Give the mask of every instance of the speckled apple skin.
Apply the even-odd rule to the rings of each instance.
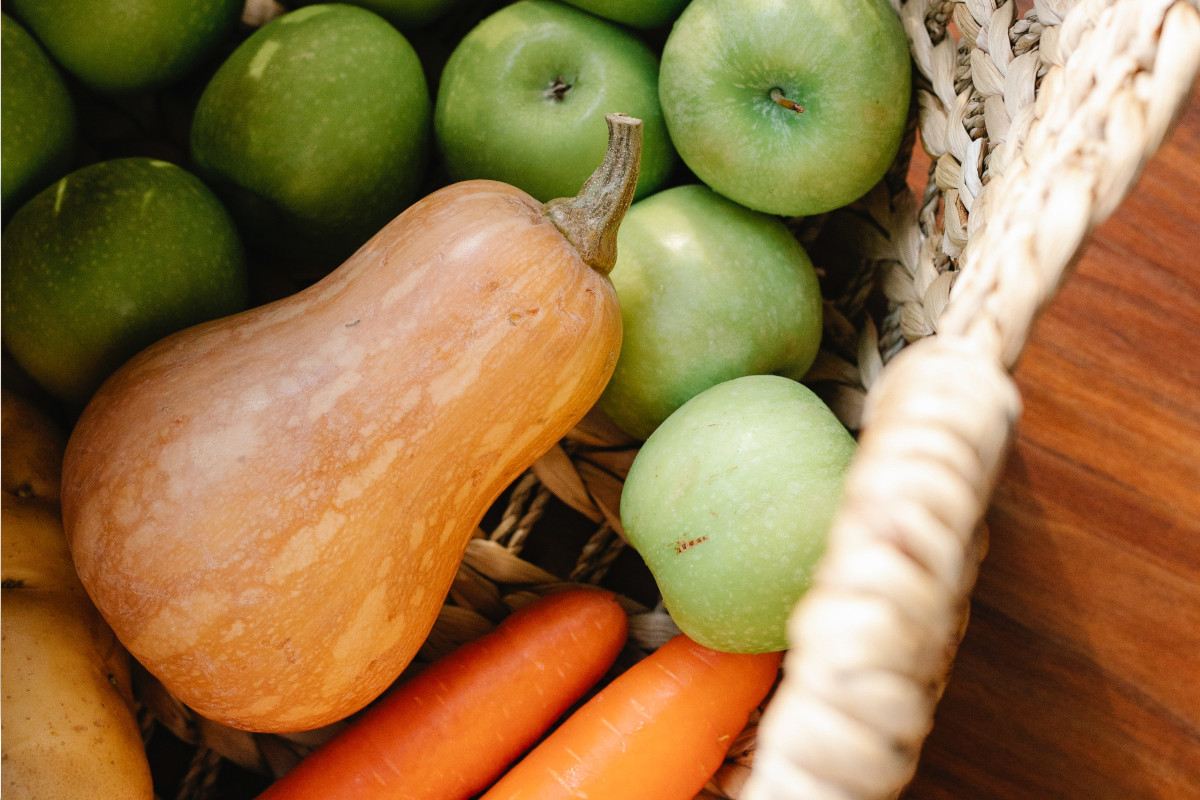
[[[805,216],[826,212],[856,200],[880,180],[898,152],[906,123],[911,93],[911,61],[903,26],[888,0],[693,0],[674,24],[663,50],[659,82],[660,99],[670,136],[685,164],[714,190],[748,207],[783,216]],[[805,109],[798,113],[771,99],[773,88]]]
[[[22,207],[4,230],[2,274],[3,312],[0,316],[5,344],[17,361],[40,385],[77,414],[103,380],[140,349],[182,328],[243,310],[249,301],[248,274],[243,248],[232,218],[214,195],[195,175],[171,163],[145,158],[128,158],[99,162],[79,169],[43,190]]]
[[[702,392],[671,415],[642,446],[625,481],[620,514],[626,536],[652,571],[671,616],[686,635],[715,650],[748,653],[786,649],[786,617],[810,583],[816,563],[824,550],[827,529],[840,501],[843,478],[857,444],[821,399],[801,384],[779,375],[738,377]]]
[[[679,406],[706,388],[743,375],[773,373],[800,380],[816,358],[822,334],[823,307],[818,278],[806,251],[780,219],[744,208],[696,183],[663,190],[632,206],[619,229],[617,263],[611,274],[621,303],[624,337],[618,364],[599,405],[627,433],[643,440]]]
[[[216,70],[198,101],[190,134],[190,151],[197,170],[231,210],[255,259],[274,267],[323,277],[419,196],[432,144],[432,104],[421,62],[409,41],[376,13],[349,5],[324,3],[300,8],[275,19],[246,39]]]

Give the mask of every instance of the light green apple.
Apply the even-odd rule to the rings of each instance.
[[[643,440],[678,407],[698,393],[716,384],[748,374],[777,373],[799,380],[815,360],[822,334],[822,302],[817,275],[806,252],[780,219],[745,208],[697,184],[673,187],[633,204],[618,231],[618,261],[610,276],[620,299],[624,333],[618,364],[598,404],[624,431]]]
[[[685,634],[710,648],[732,652],[771,652],[787,648],[786,624],[789,613],[810,584],[841,497],[845,474],[856,448],[854,440],[825,404],[803,385],[781,376],[764,375],[736,378],[702,392],[672,414],[641,447],[627,476],[620,504],[620,516],[627,538],[651,570],[670,615]]]
[[[261,261],[289,271],[317,276],[334,268],[416,198],[426,171],[431,141],[431,101],[420,61],[407,39],[380,16],[366,9],[340,4],[310,5],[272,20],[243,42],[217,70],[198,101],[191,132],[191,152],[198,172],[230,207],[248,245]]]
[[[0,61],[0,117],[4,121],[0,131],[0,197],[4,219],[8,219],[20,204],[68,171],[77,144],[77,123],[74,103],[59,72],[36,41],[21,25],[6,14],[0,14],[0,31],[2,54]]]
[[[105,93],[120,94],[159,88],[183,77],[233,33],[244,4],[243,0],[41,0],[11,0],[12,10],[34,33],[57,62],[87,86]]]
[[[210,190],[195,176],[175,165],[142,157],[98,162],[71,173],[35,196],[16,213],[3,233],[2,290],[3,343],[22,368],[70,410],[78,412],[101,382],[128,358],[156,340],[185,327],[242,310],[248,303],[248,283],[243,252],[232,219]]]
[[[657,101],[658,59],[646,44],[618,25],[553,0],[521,0],[490,15],[464,37],[451,55],[443,71],[435,109],[435,133],[447,171],[453,180],[488,178],[512,184],[544,202],[559,197],[574,197],[607,150],[606,113],[620,112],[643,120],[642,161],[636,197],[652,193],[667,177],[677,160]]]
[[[897,154],[906,125],[911,89],[910,57],[904,28],[888,0],[693,0],[676,21],[663,48],[659,92],[667,124],[680,156],[697,177],[718,192],[752,209],[787,216],[807,216],[825,212],[855,201],[879,181]]]

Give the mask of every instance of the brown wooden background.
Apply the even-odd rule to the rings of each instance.
[[[1051,798],[1065,800],[1200,798],[1200,93],[1196,91],[1172,134],[1119,210],[1095,232],[1074,274],[1037,325],[1016,374],[1025,404],[1017,439],[987,518],[992,543],[975,592],[971,621],[909,798]]]

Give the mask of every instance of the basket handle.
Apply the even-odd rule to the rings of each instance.
[[[985,538],[981,523],[1018,417],[1020,401],[1011,373],[1036,318],[1069,272],[1089,231],[1115,209],[1169,129],[1200,69],[1200,13],[1194,0],[1080,0],[1042,37],[1042,60],[1049,65],[1034,101],[1015,116],[1005,138],[1004,166],[975,200],[972,230],[959,262],[961,271],[934,337],[915,342],[892,360],[868,395],[861,445],[847,477],[846,494],[812,587],[791,615],[783,681],[762,717],[755,761],[741,800],[871,800],[896,797],[911,779],[962,630]],[[1065,0],[1036,0],[1049,17]]]

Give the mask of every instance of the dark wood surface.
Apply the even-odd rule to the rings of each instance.
[[[971,621],[908,798],[996,798],[1115,799],[1200,798],[1200,90],[1123,205],[1093,234],[1071,279],[1042,316],[1015,373],[1025,402],[1018,435],[988,516],[992,544],[974,595]]]

